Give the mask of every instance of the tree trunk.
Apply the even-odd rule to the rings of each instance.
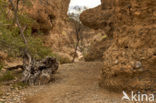
[[[34,61],[30,64],[32,65],[29,65],[25,66],[25,68],[23,74],[22,82],[23,82],[30,85],[35,85],[46,84],[53,80],[54,79],[54,75],[52,74],[55,74],[58,69],[59,65],[55,58],[49,57],[46,58],[40,61]]]
[[[37,61],[33,59],[29,52],[28,47],[28,42],[24,34],[24,32],[26,28],[26,27],[23,28],[20,23],[18,16],[18,5],[20,0],[17,0],[16,4],[16,8],[14,4],[13,5],[13,0],[9,0],[10,3],[13,9],[15,20],[18,27],[20,31],[20,35],[23,40],[23,41],[25,44],[23,60],[23,66],[24,70],[23,74],[22,81],[23,82],[30,85],[36,85],[49,83],[53,78],[53,74],[57,71],[58,67],[58,63],[55,58],[49,57],[47,57],[47,58],[40,61]],[[16,69],[17,67],[13,68],[10,69]]]

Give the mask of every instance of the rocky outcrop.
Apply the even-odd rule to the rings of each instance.
[[[27,12],[31,18],[35,20],[36,22],[35,24],[34,22],[33,28],[34,32],[38,30],[40,30],[44,32],[44,33],[49,32],[52,28],[56,28],[57,25],[59,25],[58,22],[59,21],[61,22],[62,21],[67,17],[67,13],[68,7],[70,0],[64,0],[66,1],[59,0],[55,1],[57,0],[33,0],[31,1],[23,2],[24,7],[26,8],[25,11],[27,11]],[[29,6],[28,4],[29,2]]]
[[[112,35],[113,38],[111,46],[105,51],[104,52],[104,66],[102,70],[101,76],[100,85],[105,88],[120,90],[126,89],[133,90],[131,89],[143,90],[141,89],[147,90],[151,90],[156,89],[156,75],[156,41],[155,43],[156,37],[156,3],[152,0],[144,0],[140,1],[136,0],[116,0],[113,4],[108,7],[105,5],[108,3],[107,0],[102,0],[102,5],[98,7],[84,12],[81,16],[81,21],[86,25],[90,27],[97,28],[99,28],[105,31],[109,35],[108,33],[111,32],[113,36]],[[112,24],[111,29],[107,29],[108,24]],[[90,14],[95,15],[91,17],[85,15]],[[108,16],[110,19],[104,17],[108,15],[106,14],[110,14],[112,15]],[[103,25],[103,21],[106,22],[107,26]],[[102,19],[97,19],[97,18],[101,18]],[[97,12],[92,12],[95,11]],[[99,16],[101,17],[96,17]]]
[[[49,46],[52,50],[54,52],[56,52],[67,57],[67,58],[72,59],[72,57],[71,55],[74,51],[76,39],[74,32],[75,32],[71,22],[70,22],[68,17],[67,14],[68,9],[70,0],[32,0],[31,3],[32,4],[28,6],[27,7],[25,2],[25,9],[30,17],[34,20],[35,20],[35,24],[34,22],[32,26],[32,31],[34,34],[40,32],[40,31],[44,33],[44,36],[41,37],[45,40],[45,45]]]
[[[102,40],[94,41],[89,48],[88,52],[85,56],[85,60],[89,61],[98,60],[102,60],[103,58],[103,53],[111,44],[112,43],[111,40],[113,34],[114,26],[114,16],[113,14],[114,10],[113,6],[108,6],[110,5],[114,5],[113,1],[111,0],[112,1],[108,0],[104,0],[106,1],[101,3],[103,4],[95,8],[85,10],[82,14],[81,12],[80,18],[81,22],[86,26],[87,26],[96,30],[100,29],[104,32],[101,32],[102,35],[97,35],[99,39],[100,38],[101,39],[106,36],[106,38]]]
[[[111,44],[111,40],[109,39],[108,38],[105,32],[101,30],[97,30],[89,29],[90,30],[83,32],[85,33],[81,34],[85,36],[82,42],[83,43],[82,48],[84,48],[83,52],[83,56],[85,61],[102,61],[103,59],[103,51],[107,50],[108,48]],[[87,36],[88,34],[88,38]]]
[[[107,1],[109,0],[105,0],[106,2],[107,3],[103,2],[101,3],[103,4],[95,8],[89,9],[85,11],[80,15],[80,19],[84,25],[85,25],[91,28],[98,29],[103,29],[107,35],[108,33],[110,37],[111,34],[112,36],[112,32],[111,32],[114,28],[113,29],[114,25],[113,27],[114,21],[114,14],[113,16],[114,8],[111,6],[107,6],[109,5],[113,5],[113,3],[111,3],[115,0]]]

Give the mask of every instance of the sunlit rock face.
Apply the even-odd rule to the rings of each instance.
[[[33,27],[32,32],[34,33],[43,32],[44,36],[45,44],[51,48],[53,52],[56,52],[67,57],[67,58],[71,58],[71,54],[74,52],[75,44],[74,46],[75,38],[74,31],[73,27],[70,22],[67,14],[70,1],[71,0],[32,0],[31,3],[33,5],[29,6],[25,6],[25,10],[31,18],[35,20],[37,22],[33,24]]]
[[[112,35],[112,31],[114,28],[114,6],[112,6],[116,4],[112,3],[115,1],[113,0],[106,0],[101,2],[103,3],[99,6],[95,8],[89,9],[85,11],[80,15],[80,19],[84,25],[85,25],[91,28],[98,29],[103,29],[107,34]]]
[[[103,56],[104,66],[101,73],[100,86],[106,88],[113,90],[121,90],[125,89],[132,90],[151,90],[156,89],[156,33],[156,4],[155,0],[118,0],[114,0],[113,4],[109,4],[107,0],[102,0],[102,5],[98,7],[88,10],[84,11],[81,15],[81,21],[86,25],[92,28],[104,30],[106,33],[112,33],[112,43],[110,47],[105,51]],[[106,29],[109,23],[111,23],[110,29]],[[105,17],[109,14],[109,19]],[[103,25],[104,21],[107,25]],[[106,34],[109,35],[111,34]]]
[[[33,27],[34,31],[34,32],[38,30],[40,30],[46,33],[47,32],[51,30],[51,29],[56,27],[57,28],[56,26],[58,22],[59,21],[63,21],[67,16],[67,12],[70,0],[31,0],[28,6],[28,0],[26,3],[24,2],[25,11],[27,11],[27,12],[31,18],[32,18],[38,23],[35,23]]]

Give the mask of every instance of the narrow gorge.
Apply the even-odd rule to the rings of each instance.
[[[18,65],[21,65],[22,61],[22,56],[25,54],[15,55],[9,58],[10,54],[6,50],[0,49],[0,75],[0,103],[128,103],[132,101],[122,101],[123,91],[131,92],[132,91],[146,93],[156,93],[156,14],[156,4],[155,0],[101,0],[101,3],[93,7],[79,6],[71,6],[71,0],[36,0],[27,1],[19,2],[19,21],[21,20],[26,21],[20,23],[26,33],[30,33],[30,35],[26,34],[26,38],[32,37],[27,40],[31,43],[27,47],[35,58],[37,62],[35,63],[40,63],[40,58],[43,59],[43,55],[47,55],[50,51],[50,56],[53,56],[55,62],[57,62],[55,73],[53,76],[53,80],[50,80],[44,85],[27,86],[20,90],[14,89],[16,82],[21,78],[21,74],[14,77],[8,72],[7,68]],[[0,40],[0,46],[7,48],[11,51],[14,46],[20,48],[14,52],[22,51],[25,47],[18,38],[13,42],[12,38],[16,38],[17,34],[20,34],[19,30],[13,18],[13,9],[8,1],[2,5],[2,0],[0,0],[0,7],[4,7],[7,12],[7,19],[3,21],[5,15],[0,17],[0,29],[2,28],[2,32],[0,31],[0,36],[3,36]],[[43,62],[38,69],[42,71],[46,67],[50,68],[48,62]],[[8,24],[7,20],[12,22],[5,27],[1,26],[1,21]],[[1,34],[13,32],[13,37],[11,36],[6,37]],[[24,68],[19,67],[15,72],[20,72]],[[5,46],[6,42],[10,42],[12,47],[8,46]],[[43,48],[39,45],[38,41],[42,41]],[[3,77],[3,73],[7,72],[8,74]],[[4,77],[6,77],[8,81],[3,81]],[[24,20],[21,16],[26,15]],[[24,29],[24,23],[27,23]],[[37,54],[39,50],[42,53]],[[24,85],[20,83],[20,87]],[[37,40],[32,38],[39,38]],[[1,60],[3,64],[1,67]],[[0,10],[0,12],[4,10]]]

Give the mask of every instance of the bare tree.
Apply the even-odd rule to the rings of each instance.
[[[74,21],[73,23],[74,25],[76,37],[77,43],[76,41],[75,49],[72,62],[74,62],[77,55],[77,51],[79,46],[80,41],[80,37],[81,27],[81,23],[77,21]]]
[[[12,0],[9,0],[10,3],[13,9],[15,20],[18,27],[20,31],[20,35],[23,40],[23,41],[25,44],[24,56],[23,61],[24,66],[26,62],[26,59],[28,59],[28,64],[29,66],[32,60],[32,58],[28,51],[28,42],[24,34],[24,32],[26,28],[25,26],[23,29],[19,21],[18,14],[18,9],[19,1],[21,0],[17,0],[16,5],[16,8],[15,6],[15,5],[14,5]]]

